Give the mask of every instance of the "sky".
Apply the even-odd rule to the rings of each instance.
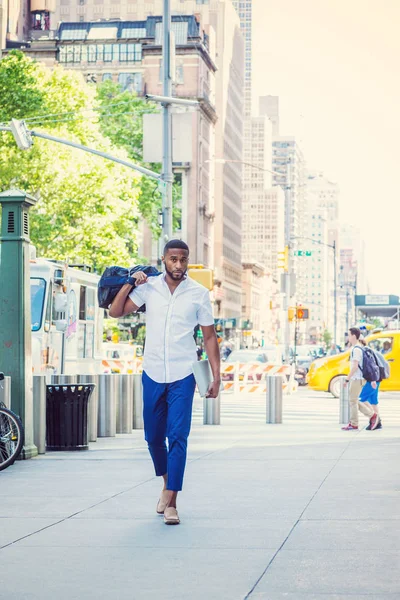
[[[400,295],[400,232],[400,34],[400,0],[253,0],[253,113],[258,114],[258,96],[270,94],[280,96],[280,134],[298,136],[310,169],[321,170],[340,186],[340,221],[359,227],[366,242],[366,268],[371,293]]]

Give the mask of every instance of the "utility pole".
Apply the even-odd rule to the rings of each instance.
[[[337,345],[337,267],[336,244],[336,240],[334,240],[332,245],[334,256],[334,338],[335,348]]]
[[[173,181],[172,158],[172,128],[171,105],[169,102],[162,103],[163,111],[163,167],[162,178],[164,183],[163,190],[162,225],[162,245],[172,238],[173,230],[172,191]],[[169,98],[172,96],[171,48],[171,19],[170,0],[164,0],[163,17],[163,44],[162,53],[163,75],[163,96]]]
[[[286,213],[285,232],[285,247],[288,253],[287,260],[287,268],[283,274],[284,284],[284,300],[285,322],[285,334],[284,338],[285,354],[285,360],[288,365],[290,361],[290,332],[289,309],[291,294],[291,223],[291,204],[292,200],[291,193],[292,188],[291,183],[291,161],[289,157],[287,165],[287,173],[285,195],[285,209]]]

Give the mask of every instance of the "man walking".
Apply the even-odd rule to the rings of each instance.
[[[370,419],[371,429],[375,429],[379,422],[379,417],[367,402],[359,402],[359,398],[363,387],[363,377],[362,373],[363,363],[363,350],[359,341],[361,334],[360,329],[353,327],[349,330],[348,338],[351,349],[350,358],[350,372],[346,380],[349,385],[350,422],[350,423],[341,429],[347,431],[358,430],[358,409]]]
[[[217,398],[220,387],[220,356],[208,290],[187,276],[189,248],[182,240],[171,240],[165,246],[163,260],[165,271],[162,275],[148,279],[143,272],[134,273],[135,289],[129,284],[125,284],[114,299],[110,309],[110,316],[117,318],[136,311],[144,304],[146,305],[146,341],[143,365],[143,411],[145,436],[153,462],[156,475],[164,477],[164,485],[157,507],[157,514],[163,514],[165,523],[169,525],[180,523],[177,507],[177,495],[182,489],[186,461],[187,443],[191,425],[192,407],[195,385],[192,366],[197,359],[193,330],[199,324],[202,329],[204,342],[214,378],[208,392],[208,397]],[[168,450],[166,443],[168,437]]]

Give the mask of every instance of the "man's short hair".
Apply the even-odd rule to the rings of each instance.
[[[361,339],[360,338],[361,332],[359,328],[355,327],[351,327],[349,330],[352,335],[356,336],[357,340]]]
[[[173,240],[168,241],[164,248],[164,257],[169,249],[178,249],[185,250],[189,252],[189,248],[187,244],[181,240],[177,239],[173,239]]]

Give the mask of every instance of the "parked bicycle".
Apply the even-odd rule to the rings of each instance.
[[[12,465],[18,457],[24,444],[24,429],[20,418],[14,412],[7,408],[3,402],[0,402],[0,471]],[[0,386],[3,387],[4,378],[4,374],[0,372]]]

